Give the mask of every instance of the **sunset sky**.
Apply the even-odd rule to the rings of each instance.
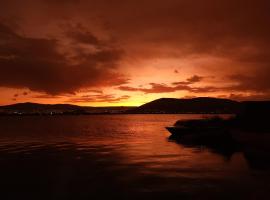
[[[139,105],[152,100],[163,97],[185,98],[205,96],[228,98],[238,100],[270,100],[270,1],[265,0],[124,0],[4,0],[0,4],[0,105],[24,102],[55,103],[65,103],[94,106]]]

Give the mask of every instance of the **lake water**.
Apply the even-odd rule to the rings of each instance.
[[[197,115],[94,115],[92,116],[82,116],[0,117],[0,191],[1,199],[144,199],[267,199],[270,193],[270,186],[269,182],[270,174],[268,168],[256,168],[245,154],[238,148],[227,150],[212,148],[202,145],[186,145],[169,139],[169,134],[164,127],[171,125],[177,120],[181,119],[201,117]]]

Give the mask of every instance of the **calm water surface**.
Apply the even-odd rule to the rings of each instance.
[[[254,168],[251,162],[243,152],[237,148],[226,150],[209,147],[202,145],[186,145],[169,140],[169,133],[163,128],[180,119],[200,117],[196,115],[100,115],[96,116],[80,116],[0,117],[0,172],[1,178],[0,185],[1,195],[6,197],[2,199],[136,199],[265,199],[270,194],[269,169]]]

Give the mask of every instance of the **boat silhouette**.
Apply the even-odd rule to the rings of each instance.
[[[230,139],[231,137],[227,124],[227,121],[218,117],[213,117],[215,118],[198,119],[184,120],[177,121],[173,126],[166,127],[166,128],[171,134],[171,138],[179,139],[202,140],[219,140]]]

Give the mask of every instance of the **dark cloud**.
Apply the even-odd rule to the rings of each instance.
[[[152,93],[168,93],[177,91],[182,90],[188,90],[190,89],[189,86],[169,86],[165,84],[153,83],[149,83],[150,87],[148,88],[135,87],[125,86],[119,86],[118,89],[123,91],[136,92],[143,92],[147,94]]]
[[[126,95],[125,95],[118,97],[114,95],[108,94],[110,95],[86,95],[79,97],[75,97],[71,98],[66,102],[73,103],[86,103],[91,102],[89,103],[98,102],[102,102],[117,103],[130,98],[130,96]]]
[[[270,81],[269,76],[270,72],[270,68],[264,70],[258,71],[252,75],[236,74],[231,75],[228,77],[234,84],[233,86],[226,88],[229,90],[233,91],[252,92],[261,92],[270,94]]]
[[[196,75],[194,75],[191,77],[186,79],[186,81],[174,82],[171,84],[176,85],[188,85],[200,82],[204,79],[204,77]]]
[[[187,90],[193,93],[209,93],[221,91],[224,90],[220,87],[210,86],[205,86],[201,87],[191,87],[190,90]]]
[[[270,12],[269,14],[270,5],[269,1],[265,0],[251,1],[253,0],[222,0],[218,1],[212,0],[198,0],[200,1],[188,0],[180,1],[174,0],[164,1],[160,0],[138,1],[115,1],[111,4],[106,1],[93,1],[83,4],[82,15],[85,17],[102,16],[101,20],[105,21],[112,32],[117,34],[119,40],[128,45],[140,48],[142,53],[138,56],[150,55],[155,56],[158,52],[162,52],[162,55],[171,56],[203,55],[210,54],[216,56],[224,57],[245,62],[259,62],[264,61],[269,62],[269,38],[270,30],[269,26]],[[173,51],[165,52],[169,49],[163,47],[168,47],[180,52],[176,55]],[[93,12],[84,13],[90,9]]]
[[[86,93],[92,93],[103,94],[103,91],[102,90],[92,89],[82,89],[78,92],[86,92],[84,93],[88,92]]]
[[[12,96],[17,99],[18,97],[23,96],[27,96],[28,94],[28,92],[24,92],[20,93],[16,93]]]
[[[72,61],[69,60],[69,55],[63,54],[59,52],[59,44],[57,40],[42,38],[31,38],[18,35],[12,30],[6,26],[0,24],[0,86],[19,88],[29,88],[30,90],[48,93],[54,95],[64,93],[73,93],[80,89],[80,88],[110,86],[119,85],[127,83],[127,78],[114,70],[117,62],[119,60],[121,52],[119,49],[109,49],[105,47],[96,52],[80,54],[80,58],[77,59],[73,57]],[[71,63],[75,61],[75,65]]]
[[[200,82],[202,80],[203,80],[204,77],[196,75],[193,76],[187,79],[187,82],[191,83],[189,84]]]
[[[111,2],[103,0],[80,1],[70,0],[66,1],[38,0],[25,0],[24,2],[17,0],[13,0],[2,5],[2,15],[10,15],[16,11],[21,11],[16,15],[25,15],[24,18],[31,17],[34,10],[38,10],[45,22],[54,22],[58,20],[78,21],[79,18],[84,24],[97,25],[93,29],[97,28],[98,25],[102,27],[116,38],[119,42],[128,46],[135,46],[141,48],[141,54],[136,56],[152,55],[156,56],[157,52],[162,52],[162,55],[181,56],[185,56],[191,54],[212,54],[217,56],[226,57],[243,61],[265,61],[269,62],[269,37],[270,32],[269,23],[270,15],[269,11],[270,7],[270,2],[267,0],[221,0],[217,1],[213,0],[169,0],[165,2],[162,0],[133,0],[125,1],[119,0]],[[83,31],[75,32],[71,31],[70,36],[79,41],[94,43],[98,42],[93,34],[87,34]],[[169,47],[180,52],[178,54],[170,50],[166,53],[163,52],[169,49],[160,47]],[[27,7],[23,6],[24,4],[31,5]]]
[[[224,98],[227,98],[239,101],[248,101],[253,100],[258,101],[267,100],[265,99],[269,100],[270,98],[270,94],[240,94],[242,93],[238,94],[233,94],[233,93],[229,95],[224,95]]]
[[[57,1],[53,0],[40,0],[45,3],[56,4],[62,5],[65,4],[72,4],[72,5],[80,3],[82,0],[55,0]]]
[[[135,92],[154,93],[167,93],[179,91],[186,91],[194,93],[204,93],[215,92],[221,89],[219,88],[210,86],[198,87],[192,86],[192,84],[200,82],[204,77],[196,75],[194,75],[191,77],[186,79],[186,81],[175,82],[171,83],[171,85],[155,83],[149,83],[149,86],[151,87],[145,88],[140,87],[120,86],[117,88],[124,91]]]
[[[50,99],[54,98],[54,99],[58,98],[62,98],[64,96],[57,95],[43,94],[39,94],[31,96],[32,98],[41,99]]]
[[[146,93],[163,93],[174,92],[178,90],[184,90],[189,88],[186,86],[180,86],[172,87],[165,84],[151,83],[150,84],[151,88],[141,88],[138,90]]]
[[[66,33],[65,31],[65,35],[71,39],[75,42],[84,43],[82,44],[97,45],[97,46],[101,45],[101,41],[89,31],[88,31],[86,27],[85,27],[81,24],[76,24],[68,27]]]
[[[193,92],[206,92],[223,91],[231,93],[246,92],[269,93],[270,84],[267,76],[270,74],[270,11],[270,1],[266,0],[171,0],[132,0],[126,1],[118,0],[114,1],[96,0],[87,1],[63,0],[56,1],[50,0],[13,0],[1,3],[0,12],[0,19],[10,24],[17,24],[22,29],[21,33],[30,33],[37,36],[43,29],[49,33],[54,31],[52,27],[46,25],[56,24],[60,22],[71,22],[71,26],[59,31],[65,33],[63,37],[41,38],[30,37],[25,34],[18,34],[4,26],[0,26],[0,86],[13,87],[26,87],[32,90],[45,92],[50,94],[71,93],[85,87],[112,86],[125,84],[127,80],[116,67],[117,63],[128,58],[142,59],[155,58],[166,58],[170,57],[187,59],[212,58],[223,60],[229,60],[230,65],[226,66],[222,63],[211,63],[211,59],[207,60],[205,65],[215,66],[208,72],[216,77],[222,77],[227,71],[237,74],[227,78],[223,86],[210,85],[198,88],[192,85],[201,81],[202,77],[195,76],[188,80],[171,84],[151,83],[148,88],[141,88],[122,86],[118,88],[127,91],[139,91],[147,93],[183,90]],[[66,39],[72,42],[65,49],[59,43]],[[104,35],[113,39],[106,42],[100,39]],[[121,48],[117,48],[110,43],[115,40]],[[91,51],[83,46],[94,46]],[[138,71],[144,68],[138,66]],[[173,69],[168,66],[168,71]]]
[[[167,93],[179,91],[186,91],[192,93],[209,93],[224,92],[228,93],[229,92],[234,91],[238,93],[250,91],[248,92],[258,92],[265,93],[262,96],[266,97],[269,96],[270,87],[268,87],[268,79],[266,74],[265,78],[260,80],[260,82],[256,82],[256,77],[250,77],[245,75],[237,74],[226,77],[232,85],[227,86],[217,85],[213,86],[208,84],[204,86],[195,86],[194,84],[202,81],[205,77],[197,75],[194,75],[186,79],[185,81],[173,82],[171,84],[149,83],[149,87],[132,87],[124,85],[118,87],[119,90],[127,91],[132,92],[157,93]]]

